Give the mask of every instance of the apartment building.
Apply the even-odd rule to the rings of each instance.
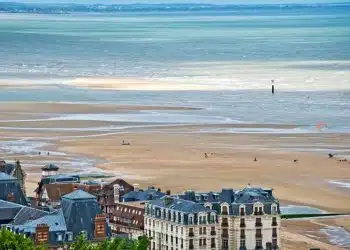
[[[249,186],[241,190],[224,189],[220,192],[212,192],[200,193],[192,191],[186,191],[183,195],[170,196],[166,196],[161,199],[149,202],[145,208],[145,234],[152,237],[151,250],[166,249],[170,250],[183,249],[213,249],[234,250],[279,249],[280,243],[280,216],[279,203],[272,193],[272,189],[254,188]]]

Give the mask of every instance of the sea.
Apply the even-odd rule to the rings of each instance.
[[[30,13],[18,10],[13,13],[0,13],[0,83],[14,88],[0,87],[0,101],[33,101],[52,102],[109,103],[143,105],[182,106],[200,108],[192,111],[151,111],[112,116],[103,114],[84,119],[145,122],[200,124],[230,124],[234,123],[265,124],[291,124],[299,127],[291,129],[256,129],[250,130],[226,129],[226,132],[345,133],[350,132],[350,4],[325,4],[321,5],[286,5],[210,6],[172,5],[159,7],[131,6],[112,11],[41,13]],[[105,78],[138,79],[159,82],[159,91],[140,91],[96,90],[72,87],[65,82],[81,78]],[[175,85],[209,86],[211,91],[188,90],[162,91],[162,82]],[[272,95],[271,84],[275,85],[276,93]],[[318,127],[322,123],[322,131]]]

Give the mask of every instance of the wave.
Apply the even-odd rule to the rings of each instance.
[[[240,4],[210,4],[188,3],[178,4],[180,3],[168,4],[67,4],[29,3],[7,2],[0,2],[0,12],[19,13],[58,13],[60,14],[78,12],[143,12],[164,11],[168,12],[175,11],[224,11],[248,9],[254,10],[255,9],[286,9],[295,8],[299,9],[308,8],[328,8],[326,7],[345,8],[350,7],[350,3],[342,2],[344,3],[323,3],[301,4]]]

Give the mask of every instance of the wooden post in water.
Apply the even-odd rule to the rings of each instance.
[[[272,94],[274,94],[275,93],[274,80],[271,80],[272,84]]]

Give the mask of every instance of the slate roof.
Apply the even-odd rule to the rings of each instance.
[[[13,220],[17,213],[21,210],[23,206],[18,204],[0,200],[0,225],[8,223]]]
[[[182,199],[172,198],[174,197],[169,196],[165,196],[160,199],[151,201],[148,203],[150,204],[158,207],[170,209],[186,213],[209,212],[214,211],[201,205],[195,202]]]
[[[28,221],[35,220],[41,218],[41,217],[49,214],[49,212],[42,210],[29,207],[25,206],[22,206],[21,210],[17,213],[13,220],[12,224],[17,225],[23,224],[27,222]]]
[[[0,172],[0,182],[4,182],[16,180],[16,178],[12,176],[9,175],[9,174],[2,172]]]
[[[248,203],[263,202],[261,203],[270,202],[274,202],[275,200],[275,198],[268,192],[261,188],[254,188],[248,187],[240,191],[235,194],[235,203],[250,204]]]
[[[2,167],[0,168],[0,172],[3,172],[9,175],[12,175],[16,167],[16,165],[9,163],[4,163]]]
[[[137,191],[132,191],[124,195],[123,195],[122,199],[124,202],[135,201],[140,201],[153,200],[158,199],[164,196],[166,194],[161,192],[156,189],[151,188],[144,191],[141,190]]]
[[[6,174],[2,172],[0,174],[0,200],[4,200],[7,201],[8,199],[8,194],[13,194],[14,196],[14,202],[23,205],[28,205],[26,198],[21,188],[18,180],[12,176]]]
[[[96,197],[88,193],[81,190],[77,190],[73,192],[65,195],[62,197],[63,199],[78,200],[89,200],[93,199],[96,200]]]
[[[93,239],[94,229],[94,219],[97,214],[101,214],[102,212],[100,207],[95,196],[92,195],[81,190],[77,190],[70,194],[66,195],[62,197],[61,206],[66,223],[67,227],[72,232],[75,238],[82,230],[87,231],[87,236],[89,240]]]

